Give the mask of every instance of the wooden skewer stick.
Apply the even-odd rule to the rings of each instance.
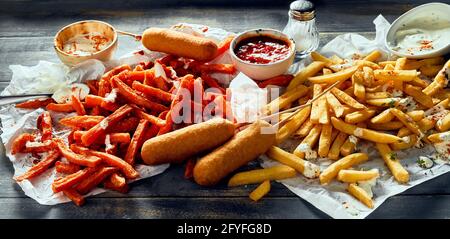
[[[293,117],[296,114],[303,109],[312,105],[314,101],[315,101],[320,98],[324,95],[328,93],[332,89],[340,83],[342,82],[338,81],[337,81],[330,86],[318,95],[309,101],[305,104],[280,112],[270,115],[268,116],[272,117],[275,115],[277,115],[288,112],[293,111],[290,115],[273,126],[276,127],[277,127],[283,124]]]
[[[116,30],[116,32],[120,34],[134,37],[136,39],[140,38],[141,36],[137,34],[132,33],[120,30]]]

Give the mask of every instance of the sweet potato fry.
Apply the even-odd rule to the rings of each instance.
[[[86,115],[86,111],[83,105],[79,99],[79,98],[74,95],[72,95],[71,98],[71,103],[73,108],[74,108],[78,115]]]
[[[74,112],[75,110],[72,105],[71,103],[65,103],[61,104],[53,103],[49,103],[46,107],[47,110],[49,110],[57,112],[66,112],[64,113]]]
[[[235,69],[233,65],[231,64],[203,64],[199,66],[199,71],[204,72],[213,72],[229,74],[233,74],[235,73]]]
[[[37,164],[32,167],[24,174],[20,176],[15,178],[15,180],[19,182],[28,179],[35,177],[39,175],[45,171],[51,166],[55,163],[55,161],[59,159],[60,154],[58,150],[53,150],[51,151],[50,151],[46,158],[41,161]]]
[[[130,132],[135,130],[139,122],[139,118],[135,117],[129,117],[125,119],[124,119],[119,122],[112,128],[107,130],[108,133],[123,132]]]
[[[17,153],[19,153],[23,152],[26,147],[26,143],[28,142],[32,142],[35,140],[35,136],[32,134],[27,133],[23,133],[16,138],[14,140],[11,147],[11,154],[14,155]]]
[[[25,144],[25,148],[23,150],[24,153],[39,153],[48,152],[56,148],[56,144],[55,142],[51,140],[48,140],[44,142],[30,142]]]
[[[103,161],[99,158],[94,156],[88,156],[75,153],[66,146],[62,140],[56,140],[59,150],[60,150],[62,155],[70,162],[78,165],[90,167],[94,167],[100,164]]]
[[[88,178],[89,176],[99,170],[99,167],[93,167],[91,168],[89,167],[75,172],[64,177],[59,178],[55,180],[52,184],[52,189],[55,193],[69,189]]]
[[[77,206],[82,206],[85,202],[85,198],[74,189],[68,189],[63,191],[64,195],[74,202]]]
[[[110,139],[110,143],[114,144],[119,143],[130,143],[131,138],[129,133],[110,133],[109,135]],[[76,141],[80,141],[82,137],[86,132],[87,131],[75,131],[74,134],[74,138]],[[105,141],[106,134],[103,135],[97,139],[96,143],[101,143],[102,145]]]
[[[191,179],[193,176],[193,170],[195,166],[196,162],[196,159],[190,159],[188,160],[187,161],[187,162],[185,166],[184,177],[184,178],[189,179]]]
[[[143,142],[144,135],[149,125],[149,121],[145,120],[146,119],[142,119],[137,127],[132,139],[130,143],[126,154],[124,160],[129,164],[134,165],[136,155],[142,146]]]
[[[229,50],[230,46],[231,43],[235,36],[233,35],[231,35],[227,37],[218,44],[218,49],[216,55],[216,57],[221,55],[225,52]]]
[[[113,102],[108,101],[103,97],[98,96],[94,95],[87,95],[85,99],[86,105],[90,107],[100,106],[101,107],[105,109],[111,111],[115,111],[118,107],[119,109],[119,105]]]
[[[101,122],[105,117],[103,116],[90,116],[87,115],[83,116],[76,116],[63,118],[58,122],[61,124],[68,127],[75,128],[91,128]]]
[[[113,173],[117,171],[117,169],[113,167],[101,167],[101,168],[97,170],[97,171],[90,175],[76,186],[75,189],[82,194],[86,194],[90,191],[96,186],[100,184],[104,179]]]
[[[113,126],[122,119],[126,117],[132,110],[133,108],[128,105],[124,105],[118,109],[117,110],[90,129],[83,135],[81,139],[84,145],[88,146],[95,142],[101,135],[105,133],[107,129]]]
[[[105,164],[110,165],[108,166],[116,167],[121,171],[122,171],[125,176],[126,177],[130,179],[134,179],[138,177],[139,173],[129,164],[120,158],[116,156],[112,155],[102,152],[91,150],[74,144],[70,146],[70,147],[73,151],[79,153],[83,154],[92,155],[101,158]]]
[[[104,188],[116,191],[122,193],[127,193],[129,188],[125,181],[125,178],[124,178],[116,173],[113,173],[111,176],[106,179],[103,183]],[[116,181],[119,180],[121,181]]]
[[[165,126],[161,127],[157,135],[161,135],[169,132],[172,131],[173,127],[172,112],[170,111],[166,114],[165,121],[166,122]]]
[[[134,81],[132,84],[132,88],[143,93],[155,98],[159,99],[166,102],[171,102],[173,97],[173,95],[172,94],[162,90],[161,89],[146,85],[143,84],[137,81]]]
[[[113,78],[112,80],[113,84],[117,87],[119,93],[127,99],[127,101],[131,102],[135,104],[146,108],[157,112],[161,112],[168,109],[167,108],[167,107],[163,105],[153,102],[147,99],[140,95],[133,89],[124,83],[124,82],[117,78]]]
[[[165,125],[166,124],[165,120],[162,119],[158,117],[148,114],[143,111],[139,109],[135,109],[134,111],[137,116],[142,120],[147,120],[149,123],[157,125],[159,127],[161,127]]]
[[[37,120],[37,128],[40,129],[42,135],[41,137],[41,141],[44,142],[52,139],[52,120],[49,112],[47,110],[40,115],[39,116]]]
[[[279,75],[281,76],[276,76],[266,80],[259,82],[258,85],[260,88],[264,88],[268,86],[268,85],[287,86],[293,78],[293,75]]]
[[[55,103],[55,101],[51,98],[42,98],[38,99],[34,99],[19,103],[15,105],[16,108],[31,109],[35,109],[43,107],[45,107],[49,104],[51,103]]]
[[[224,88],[221,87],[217,81],[217,80],[212,77],[209,74],[203,73],[201,75],[202,80],[206,83],[204,84],[208,85],[210,88],[214,88],[218,89],[224,94],[226,93]]]
[[[75,164],[69,163],[62,163],[61,161],[57,161],[55,164],[55,168],[57,172],[67,174],[72,174],[77,172],[80,170],[80,166]]]

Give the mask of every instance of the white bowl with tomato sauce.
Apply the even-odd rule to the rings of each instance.
[[[241,33],[234,38],[230,45],[230,53],[233,63],[238,70],[254,80],[264,80],[285,73],[292,64],[295,57],[295,42],[285,34],[279,31],[271,29],[253,29]]]

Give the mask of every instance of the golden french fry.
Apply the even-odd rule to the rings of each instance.
[[[326,157],[328,154],[332,141],[332,130],[333,128],[331,124],[324,124],[322,127],[322,128],[319,140],[318,149],[318,155],[321,157]]]
[[[322,125],[318,124],[319,125],[315,125],[311,131],[309,133],[302,141],[297,147],[294,151],[294,154],[299,157],[301,158],[305,158],[305,147],[306,149],[306,150],[310,150],[314,147],[317,142],[319,138],[322,127]]]
[[[446,131],[446,132],[432,134],[427,137],[429,141],[430,141],[434,143],[439,143],[450,139],[450,131]]]
[[[354,165],[364,162],[364,161],[368,160],[368,155],[363,153],[355,153],[350,155],[349,155],[342,158],[328,166],[320,175],[319,178],[321,184],[328,184],[330,181],[336,177],[340,170],[347,169],[353,166]]]
[[[265,106],[264,111],[265,115],[269,115],[272,113],[277,112],[291,103],[303,96],[307,94],[309,90],[309,88],[303,85],[300,85],[291,90],[287,91],[279,97],[274,100]]]
[[[374,62],[382,56],[382,53],[380,51],[376,50],[374,50],[365,57],[364,56],[363,60],[368,61]]]
[[[322,69],[323,75],[331,74],[334,72],[332,70],[327,68],[324,68]]]
[[[321,98],[312,103],[312,106],[310,115],[310,119],[314,124],[318,124],[321,117],[321,106],[319,106]],[[322,89],[321,85],[317,84],[316,83],[313,87],[313,97],[317,97],[321,92],[322,94]]]
[[[348,183],[355,183],[359,181],[365,181],[370,180],[374,178],[379,177],[379,173],[378,170],[367,170],[369,171],[352,170],[344,169],[339,171],[337,178],[337,180]]]
[[[407,60],[407,58],[398,58],[394,67],[395,70],[403,70],[405,64]],[[403,90],[403,82],[399,80],[393,80],[394,89],[401,91]]]
[[[378,123],[374,124],[370,122],[368,125],[368,128],[375,130],[384,131],[396,130],[401,128],[405,125],[401,122],[399,121],[390,121],[392,122],[382,123]]]
[[[413,81],[408,82],[409,84],[422,88],[426,88],[429,84],[428,82],[424,80],[419,78],[420,77],[416,77]]]
[[[414,99],[415,100],[421,104],[429,108],[432,108],[434,105],[433,101],[431,96],[427,95],[424,93],[422,91],[419,87],[414,86],[407,84],[406,83],[404,90],[405,93],[413,97]]]
[[[228,184],[229,187],[249,184],[253,184],[260,183],[266,180],[279,180],[296,177],[296,170],[288,166],[284,165],[278,165],[273,167],[261,169],[252,170],[235,174],[229,181]]]
[[[328,84],[332,84],[339,81],[343,81],[350,78],[358,68],[360,66],[354,66],[349,68],[348,68],[338,72],[331,74],[324,75],[311,77],[308,77],[308,79],[311,83],[316,84],[321,84],[325,83]]]
[[[439,65],[444,63],[445,61],[443,57],[432,57],[434,58],[430,58],[421,60],[408,60],[404,67],[404,69],[411,70],[416,69],[416,70],[423,66],[435,65]]]
[[[348,124],[332,116],[331,121],[334,127],[340,131],[350,135],[354,135],[354,136],[368,140],[374,142],[383,143],[387,143],[402,142],[402,139],[396,136],[384,133],[381,133],[371,130],[355,126],[355,125]]]
[[[308,135],[311,130],[314,126],[314,124],[309,120],[311,119],[307,119],[294,134],[294,137],[298,138],[302,138]]]
[[[404,142],[393,143],[389,145],[394,151],[406,149],[411,148],[416,145],[416,144],[418,140],[418,136],[413,134],[411,135],[410,135],[402,137],[404,140]],[[407,140],[404,139],[407,138]]]
[[[356,148],[357,143],[359,142],[359,138],[356,137],[352,135],[350,135],[345,141],[343,145],[342,145],[340,149],[340,153],[342,156],[346,156],[354,152]]]
[[[309,116],[311,109],[311,107],[307,107],[301,110],[295,115],[284,125],[279,129],[276,135],[276,143],[279,144],[281,143],[293,134],[305,121]]]
[[[440,119],[436,122],[436,129],[441,132],[446,131],[449,129],[450,129],[450,113],[448,113],[444,118]]]
[[[420,137],[422,137],[423,133],[418,126],[411,117],[400,110],[395,108],[392,108],[390,112],[399,120],[409,129],[414,133]]]
[[[340,132],[339,133],[333,142],[328,154],[328,158],[333,160],[337,160],[339,157],[340,150],[342,145],[343,145],[346,140],[348,135],[346,133]]]
[[[367,107],[357,101],[344,92],[336,88],[332,88],[334,89],[331,89],[331,94],[332,92],[335,97],[342,103],[350,106],[356,109],[366,109]]]
[[[325,63],[320,61],[314,61],[303,69],[298,72],[295,76],[290,82],[287,88],[287,90],[289,90],[293,89],[299,85],[303,84],[306,80],[309,77],[313,76],[319,72],[325,65]]]
[[[357,99],[361,101],[364,101],[365,99],[365,88],[363,84],[363,73],[359,71],[358,71],[353,74],[352,78],[354,90],[354,94]]]
[[[390,64],[386,65],[383,69],[384,70],[394,70],[395,69],[394,65],[395,65],[395,61],[394,64]]]
[[[318,123],[323,124],[329,124],[329,112],[327,102],[325,96],[323,96],[317,100],[318,104],[318,110],[317,110],[319,113],[319,118]]]
[[[350,183],[352,184],[349,184],[347,189],[350,194],[360,201],[365,205],[370,208],[374,208],[373,201],[370,196],[369,196],[365,190],[358,186],[354,183]]]
[[[425,112],[422,110],[415,110],[413,111],[407,112],[406,114],[410,116],[413,120],[417,122],[418,121],[422,120],[425,116]]]
[[[369,67],[363,67],[363,81],[365,86],[372,86],[372,85],[374,81],[373,69]]]
[[[385,67],[387,65],[395,65],[396,63],[396,61],[381,61],[383,62],[378,62],[378,65],[382,66],[380,67]]]
[[[355,98],[354,91],[354,87],[353,85],[347,88],[348,89],[343,90],[344,93],[353,98]]]
[[[293,154],[287,152],[275,146],[272,146],[266,153],[267,156],[283,164],[295,169],[296,170],[303,175],[308,178],[316,178],[319,176],[320,172],[320,167],[307,161],[306,161],[299,157]]]
[[[401,183],[405,183],[409,181],[409,174],[403,167],[399,162],[397,154],[391,150],[389,146],[387,144],[377,143],[376,144],[377,148],[380,154],[396,180]]]
[[[391,80],[395,82],[396,81],[411,81],[417,77],[418,73],[416,70],[374,70],[374,78],[379,81],[385,82]]]
[[[311,52],[311,58],[315,61],[323,62],[328,67],[332,65],[333,65],[333,61],[317,52]]]
[[[298,105],[303,105],[307,103],[309,103],[307,102],[311,99],[310,98],[307,94],[306,96],[304,96],[298,99]]]
[[[326,98],[328,105],[333,111],[336,117],[341,117],[344,113],[344,108],[337,98],[332,94],[331,93],[327,93],[326,96]]]
[[[394,115],[390,113],[390,108],[387,109],[383,111],[382,112],[371,119],[370,122],[374,124],[388,123],[389,122],[395,117]]]
[[[375,115],[376,111],[373,109],[364,109],[366,110],[357,111],[346,115],[345,118],[345,122],[350,124],[354,124],[365,121]]]
[[[254,190],[249,194],[249,198],[254,201],[258,201],[259,200],[263,197],[270,191],[271,187],[270,181],[268,180],[266,180],[262,183]]]
[[[384,107],[393,107],[398,106],[398,105],[402,98],[392,97],[393,98],[375,99],[367,99],[366,102],[367,104],[375,106]]]
[[[392,96],[392,94],[388,92],[374,92],[372,93],[366,93],[365,98],[368,99],[376,99],[391,98]]]
[[[343,116],[347,116],[346,115],[357,111],[358,110],[347,105],[343,105],[344,113],[343,111]]]
[[[370,61],[362,60],[355,60],[354,63],[354,65],[361,67],[369,67],[373,69],[380,69],[381,67],[377,64]]]
[[[373,87],[366,87],[366,92],[371,93],[380,92],[384,92],[385,89],[383,87],[385,86],[381,85],[377,85]]]
[[[403,128],[400,128],[397,134],[398,137],[404,137],[409,135],[413,133],[406,127],[401,127]]]
[[[443,65],[430,65],[428,66],[421,66],[419,69],[420,73],[428,77],[435,77],[439,72],[442,69]]]
[[[447,74],[448,69],[450,66],[450,60],[448,60],[444,65],[443,67],[435,77],[432,83],[426,87],[423,91],[426,95],[432,96],[438,92],[438,91],[446,86],[447,76],[448,72]]]

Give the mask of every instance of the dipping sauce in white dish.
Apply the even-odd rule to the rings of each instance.
[[[404,54],[416,55],[415,54],[428,52],[437,49],[442,48],[450,44],[450,20],[441,18],[439,15],[430,14],[429,16],[425,16],[412,20],[412,21],[402,25],[395,34],[394,38],[395,38],[394,46],[392,46],[392,49]]]
[[[68,54],[79,56],[87,56],[100,51],[104,49],[109,46],[112,42],[112,40],[97,32],[91,32],[89,33],[77,35],[71,38],[63,44],[63,51]]]

